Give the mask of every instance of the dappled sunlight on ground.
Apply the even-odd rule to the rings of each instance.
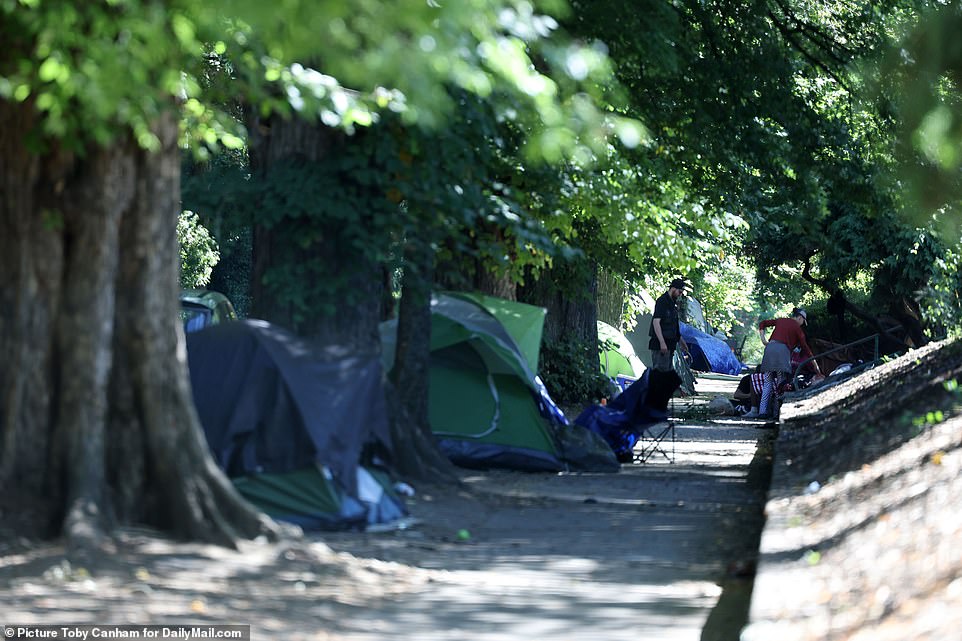
[[[115,567],[92,571],[55,564],[66,573],[46,572],[39,577],[4,579],[4,621],[25,624],[224,622],[252,624],[254,638],[282,634],[287,639],[350,639],[358,641],[391,638],[500,640],[568,638],[572,630],[586,630],[610,641],[638,639],[637,621],[664,627],[661,639],[695,639],[722,589],[708,580],[669,581],[667,574],[654,583],[634,581],[630,572],[614,575],[596,560],[575,557],[523,555],[491,560],[483,570],[429,570],[335,553],[318,544],[284,550],[274,545],[249,545],[237,553],[201,546],[184,555],[183,548],[161,540],[148,540],[124,553],[131,573]]]
[[[142,530],[125,530],[113,553],[82,569],[63,562],[63,549],[24,541],[0,551],[0,600],[5,604],[0,622],[64,624],[102,623],[250,623],[253,638],[304,641],[382,641],[386,639],[416,639],[420,641],[568,641],[572,639],[626,640],[728,640],[743,620],[751,581],[731,580],[733,569],[753,566],[765,487],[754,476],[759,444],[771,435],[754,426],[701,421],[677,423],[675,462],[627,465],[617,474],[537,474],[506,471],[464,471],[462,488],[422,486],[408,503],[416,526],[380,533],[341,532],[312,535],[300,541],[244,544],[239,551],[171,542]]]

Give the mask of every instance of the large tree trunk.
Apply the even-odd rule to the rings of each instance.
[[[510,272],[493,264],[490,258],[483,258],[470,253],[478,254],[481,250],[474,241],[472,252],[467,254],[449,237],[447,251],[451,256],[434,271],[434,284],[436,289],[445,290],[476,292],[513,301],[518,300],[518,285]],[[481,234],[489,233],[503,239],[503,233],[494,226],[488,225],[486,229],[479,230]]]
[[[361,239],[347,227],[371,229],[371,200],[388,203],[383,194],[361,193],[363,187],[352,182],[346,190],[356,197],[352,202],[342,194],[341,206],[355,206],[349,222],[313,215],[312,208],[320,209],[324,204],[307,200],[318,197],[316,189],[305,189],[302,201],[295,192],[289,196],[289,204],[300,214],[280,216],[280,222],[255,227],[253,248],[252,309],[255,316],[283,326],[320,345],[334,346],[356,355],[367,355],[380,359],[381,351],[379,324],[385,315],[385,299],[389,294],[389,273],[377,259],[376,234]],[[330,158],[358,141],[317,123],[275,117],[266,122],[253,121],[251,130],[255,132],[250,149],[251,167],[265,197],[264,207],[277,206],[270,196],[281,180],[289,187],[291,181],[351,181],[351,176],[343,176]],[[409,476],[419,476],[411,453],[420,451],[414,446],[423,442],[419,418],[406,410],[406,398],[392,390],[385,376],[378,390],[388,407],[391,419],[389,444],[395,469]],[[292,275],[283,282],[286,291],[277,287],[276,272]],[[426,348],[421,358],[427,360]]]
[[[340,221],[324,222],[287,214],[280,224],[255,226],[253,252],[252,315],[278,324],[321,344],[338,344],[356,353],[380,353],[378,323],[380,322],[384,283],[383,266],[356,245],[356,239],[347,236]],[[270,191],[273,177],[282,173],[289,182],[292,175],[299,175],[299,180],[309,180],[320,171],[319,164],[351,141],[341,133],[318,123],[274,117],[267,121],[253,122],[250,154],[252,171]],[[281,270],[294,276],[283,283],[283,287],[300,289],[295,293],[283,291],[270,277],[272,270]],[[355,221],[362,221],[369,213],[359,202]],[[296,202],[301,209],[316,206],[309,202]],[[297,201],[297,193],[290,193],[291,202]],[[281,187],[296,191],[296,186]]]
[[[599,268],[597,282],[597,300],[598,320],[605,322],[620,330],[622,327],[625,304],[626,286],[624,279],[609,271]]]
[[[54,328],[59,314],[63,258],[63,234],[52,226],[52,212],[41,213],[41,199],[53,177],[41,183],[42,159],[28,152],[23,135],[36,125],[35,113],[29,106],[0,102],[0,184],[0,343],[0,471],[1,501],[20,501],[33,507],[34,520],[26,525],[38,529],[50,526],[52,504],[42,500],[50,485],[46,473],[51,454],[53,415],[55,402],[54,387],[49,384],[54,376]]]
[[[223,543],[277,529],[242,499],[211,460],[193,405],[186,372],[184,342],[177,317],[178,255],[176,232],[179,186],[179,153],[176,145],[177,123],[172,113],[159,119],[156,129],[163,149],[151,155],[126,138],[107,148],[89,148],[83,159],[55,149],[37,158],[24,150],[33,115],[31,106],[0,102],[0,116],[7,125],[0,136],[0,216],[4,325],[0,330],[0,353],[16,366],[4,368],[0,383],[4,391],[1,429],[0,476],[7,496],[44,505],[48,534],[63,530],[72,544],[95,545],[116,520],[149,522],[181,536]]]
[[[517,285],[508,273],[497,274],[485,269],[483,264],[479,260],[474,279],[475,287],[479,292],[493,296],[513,301],[517,299]]]
[[[518,291],[518,300],[547,308],[543,337],[545,342],[555,342],[564,338],[597,347],[597,279],[595,265],[584,262],[565,264],[552,268],[535,280],[530,278]]]
[[[377,237],[359,239],[346,231],[344,221],[328,222],[311,217],[288,216],[279,224],[259,226],[255,232],[254,253],[253,308],[259,317],[284,325],[320,344],[336,344],[355,353],[381,354],[379,323],[384,316],[385,295],[389,293],[385,267],[375,259]],[[395,471],[408,478],[435,481],[457,480],[453,466],[437,447],[428,422],[428,379],[430,336],[430,286],[434,257],[428,244],[409,247],[409,269],[405,270],[403,294],[398,314],[398,330],[395,368],[383,390],[390,409],[393,463]],[[331,178],[326,172],[338,171],[327,159],[360,142],[316,123],[273,118],[268,122],[253,122],[251,130],[256,132],[251,145],[251,168],[269,194],[273,175],[299,176],[298,180],[311,180],[313,176]],[[309,304],[299,312],[283,293],[270,286],[270,273],[279,269],[288,273],[311,274],[313,279],[296,284]],[[375,227],[367,218],[375,214],[365,202],[388,202],[382,194],[356,193],[356,212],[351,223]],[[337,287],[317,288],[317,282],[338,283]],[[305,202],[296,205],[306,211],[317,204]],[[310,237],[311,243],[297,241]]]

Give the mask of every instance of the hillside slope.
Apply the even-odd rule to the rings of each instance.
[[[807,398],[786,402],[782,409],[782,424],[775,447],[774,467],[748,628],[742,640],[803,641],[829,639],[896,641],[955,638],[962,621],[962,501],[962,341],[932,344]]]

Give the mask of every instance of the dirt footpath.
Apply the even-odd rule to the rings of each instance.
[[[699,422],[677,427],[675,464],[661,460],[645,465],[626,466],[619,475],[539,475],[498,472],[467,474],[464,481],[472,493],[453,501],[424,492],[412,509],[426,524],[418,530],[386,537],[339,535],[325,539],[336,550],[439,571],[432,585],[393,604],[390,612],[378,612],[387,629],[405,630],[395,638],[507,640],[512,639],[719,639],[735,639],[747,613],[747,596],[760,527],[766,460],[752,466],[760,439],[765,442],[771,433],[746,425]],[[471,533],[467,541],[457,540],[459,529]],[[385,638],[352,634],[344,639]]]
[[[646,465],[625,465],[619,474],[534,474],[500,471],[463,471],[463,488],[419,487],[409,506],[417,525],[386,533],[333,533],[280,544],[250,543],[237,553],[212,547],[175,544],[140,531],[127,531],[115,552],[90,568],[66,565],[60,548],[23,541],[6,542],[0,552],[0,623],[250,623],[254,639],[366,641],[403,638],[422,641],[597,640],[735,640],[746,617],[770,466],[772,430],[755,423],[707,417],[702,399],[732,392],[736,378],[700,381],[701,400],[675,404],[674,464],[658,454]]]

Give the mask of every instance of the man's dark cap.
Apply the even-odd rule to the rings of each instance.
[[[688,284],[684,279],[680,278],[675,278],[677,279],[672,280],[669,287],[678,289],[684,291],[688,291],[690,288]]]

